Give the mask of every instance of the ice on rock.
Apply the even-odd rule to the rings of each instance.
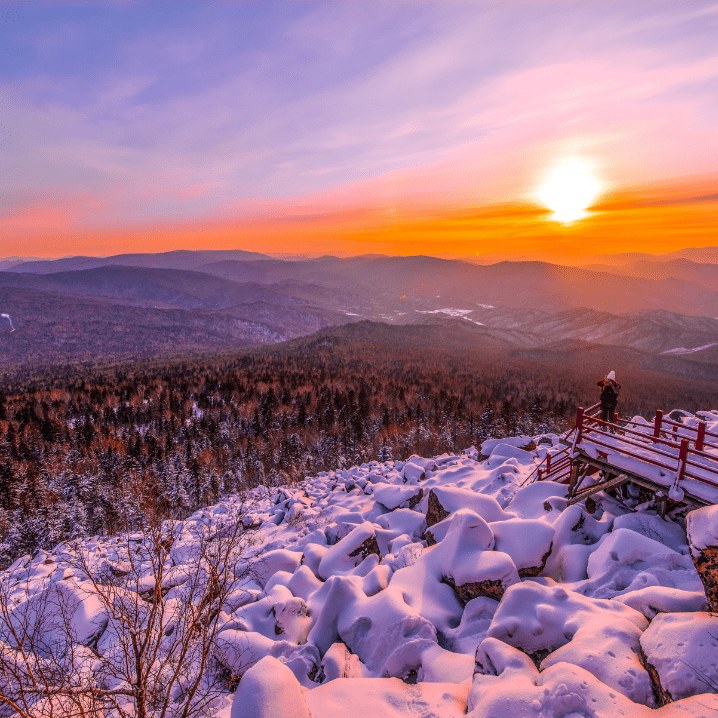
[[[415,511],[407,509],[395,509],[389,513],[379,516],[375,520],[376,524],[391,532],[395,537],[403,534],[407,534],[413,538],[419,538],[422,534],[426,525],[425,516]]]
[[[298,567],[286,584],[287,587],[294,596],[302,598],[306,601],[312,594],[324,585],[322,581],[321,582],[307,565],[303,565]]]
[[[230,718],[313,718],[305,700],[301,685],[289,668],[274,657],[265,656],[244,674],[234,697]]]
[[[308,604],[312,621],[312,628],[308,636],[308,641],[317,647],[322,656],[331,645],[340,639],[338,624],[340,612],[347,611],[356,602],[366,598],[361,588],[351,578],[340,576],[333,576],[308,598]]]
[[[109,618],[106,602],[98,597],[90,584],[72,581],[62,581],[45,588],[9,611],[9,626],[13,632],[2,631],[6,640],[11,641],[15,648],[16,638],[21,637],[39,647],[41,654],[48,652],[54,653],[66,647],[70,638],[76,644],[87,645],[98,638],[106,629]]]
[[[278,635],[276,619],[274,609],[275,605],[294,598],[288,588],[282,585],[277,585],[271,589],[270,594],[233,612],[232,620],[242,625],[244,630],[256,632],[273,639]]]
[[[338,634],[350,649],[376,676],[406,676],[410,670],[414,669],[417,657],[425,647],[436,643],[437,637],[435,627],[406,602],[403,593],[391,585],[371,598],[360,594],[353,601],[339,609],[337,622]]]
[[[615,570],[626,563],[634,566],[640,562],[645,563],[655,557],[663,562],[672,560],[678,556],[677,552],[661,543],[628,529],[618,529],[604,536],[590,557],[588,563],[588,577],[592,578]]]
[[[383,564],[374,566],[361,581],[361,588],[364,594],[369,597],[374,595],[385,589],[388,585],[393,571],[392,567],[388,565]],[[368,564],[368,561],[363,562]],[[353,577],[351,578],[357,580]]]
[[[680,523],[661,518],[650,508],[633,513],[604,493],[597,496],[598,511],[591,515],[579,504],[567,508],[566,486],[546,481],[520,486],[547,450],[539,438],[519,437],[484,442],[480,457],[475,449],[454,455],[381,464],[375,462],[322,474],[269,494],[262,486],[252,493],[252,513],[262,526],[252,529],[249,552],[234,565],[237,579],[220,614],[214,656],[234,678],[243,676],[234,703],[228,693],[216,716],[259,715],[322,718],[363,711],[390,718],[420,715],[429,718],[457,718],[468,710],[471,718],[701,718],[718,713],[716,681],[718,618],[705,612],[709,605],[690,556],[708,578],[718,575],[718,510],[713,506],[687,515],[691,549]],[[103,614],[99,599],[76,601],[71,594],[84,584],[73,569],[74,543],[18,559],[0,578],[12,614],[26,622],[36,604],[57,593],[73,608],[74,655],[86,659],[81,670],[109,656],[121,658],[121,627]],[[177,613],[187,582],[204,575],[196,560],[203,536],[238,514],[244,501],[230,497],[179,522],[161,582],[167,613]],[[141,534],[114,538],[92,537],[81,542],[95,571],[111,567],[115,576],[132,569],[125,547],[141,547]],[[140,587],[152,587],[155,579],[148,564],[139,570]],[[675,702],[653,710],[654,690]],[[138,593],[117,591],[117,600],[136,600]],[[287,523],[291,511],[301,512],[303,518]],[[47,641],[62,640],[49,631]]]
[[[710,609],[718,612],[718,504],[696,510],[689,513],[686,518],[688,536],[690,544],[690,552],[707,597]]]
[[[709,613],[673,614],[657,615],[641,638],[641,646],[645,654],[647,665],[656,672],[660,690],[667,700],[674,701],[699,694],[718,692],[718,616]]]
[[[589,672],[577,666],[562,663],[553,666],[531,677],[527,666],[524,671],[507,669],[495,677],[475,675],[468,700],[468,718],[495,718],[502,715],[511,718],[705,718],[718,708],[718,696],[706,696],[690,699],[656,710],[634,703],[619,692],[603,684]]]
[[[477,647],[485,638],[499,603],[487,597],[478,597],[468,602],[464,608],[459,625],[444,632],[443,637],[443,645],[455,652],[474,656]]]
[[[690,544],[694,557],[706,548],[718,546],[718,505],[708,506],[691,512],[686,516],[687,532],[690,540]]]
[[[283,639],[298,644],[306,643],[311,621],[308,615],[308,606],[302,598],[292,597],[275,603],[273,609],[276,622],[275,635],[281,635]]]
[[[554,536],[552,552],[548,559],[543,575],[548,576],[557,581],[571,583],[588,578],[587,569],[589,557],[595,549],[595,545],[605,533],[611,529],[613,518],[607,513],[599,522],[578,505],[573,505],[562,512],[554,522]]]
[[[505,588],[519,580],[515,566],[506,554],[489,550],[494,544],[493,534],[487,523],[473,511],[462,509],[453,515],[446,535],[441,542],[425,550],[413,566],[397,570],[391,578],[390,587],[401,589],[409,602],[442,633],[456,627],[461,619],[462,605],[469,602],[464,598],[475,598],[475,595],[465,596],[461,591],[479,591],[483,586],[487,592],[496,590],[502,593]]]
[[[401,473],[404,483],[414,486],[426,477],[426,472],[435,470],[437,467],[434,459],[427,459],[413,455],[405,464]]]
[[[544,568],[552,547],[554,532],[554,527],[545,521],[526,519],[512,519],[505,521],[493,522],[489,525],[495,537],[495,550],[509,554],[518,570],[520,576],[534,576],[539,574]]]
[[[303,565],[307,566],[319,579],[319,565],[324,556],[328,552],[329,547],[317,544],[308,544],[304,549],[302,560]]]
[[[545,658],[541,663],[542,670],[561,663],[568,663],[585,669],[607,686],[615,689],[636,703],[653,707],[655,702],[651,680],[640,659],[640,644],[641,630],[633,623],[625,620],[607,624],[602,615],[598,620],[588,620],[580,626],[569,643],[559,648]]]
[[[533,465],[535,457],[532,453],[521,448],[504,443],[500,443],[491,451],[490,460],[490,465],[509,459],[515,459],[519,464],[528,465]]]
[[[534,443],[532,437],[524,436],[520,436],[516,437],[509,437],[498,439],[488,439],[481,444],[480,451],[482,455],[488,457],[500,446],[509,447],[516,447],[524,449],[530,446]]]
[[[250,667],[263,658],[269,655],[276,642],[272,639],[255,632],[229,628],[218,633],[213,650],[214,658],[235,676],[242,676]]]

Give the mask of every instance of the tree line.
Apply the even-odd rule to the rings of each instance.
[[[339,348],[329,344],[267,350],[148,366],[126,365],[74,375],[37,378],[16,394],[7,387],[0,394],[0,568],[18,557],[67,539],[115,532],[125,517],[122,487],[139,480],[160,498],[170,515],[180,518],[224,495],[263,485],[290,484],[321,471],[351,466],[373,459],[403,459],[413,454],[434,455],[480,445],[486,438],[564,430],[571,424],[577,403],[586,403],[586,378],[545,371],[545,367],[491,362],[486,357],[442,352],[408,346],[382,347],[348,343]],[[631,399],[635,405],[651,403],[655,397],[647,390]],[[676,388],[675,400],[688,399]]]

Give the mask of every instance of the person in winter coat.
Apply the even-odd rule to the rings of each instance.
[[[600,380],[597,384],[602,389],[600,398],[601,406],[601,420],[615,424],[616,418],[616,408],[619,394],[621,386],[616,380],[614,371],[610,371],[604,379]]]

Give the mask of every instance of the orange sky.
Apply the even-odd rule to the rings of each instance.
[[[598,203],[586,218],[568,224],[552,221],[548,210],[534,204],[510,204],[481,207],[423,207],[418,203],[407,203],[403,206],[335,209],[324,213],[305,206],[279,216],[161,223],[139,226],[84,228],[63,225],[59,212],[48,210],[17,231],[17,245],[4,244],[7,255],[25,253],[31,256],[59,256],[79,254],[107,255],[125,252],[168,251],[175,249],[222,249],[239,248],[251,251],[292,254],[311,253],[359,254],[363,253],[480,255],[507,249],[514,252],[535,252],[571,257],[588,251],[601,254],[627,252],[667,253],[680,248],[718,245],[718,184],[710,179],[702,186],[681,187],[616,194]]]
[[[8,16],[6,61],[0,67],[0,103],[6,109],[0,141],[0,256],[106,255],[127,252],[233,248],[280,254],[380,252],[473,255],[499,251],[562,254],[673,251],[685,247],[718,245],[718,6],[710,2],[658,3],[653,0],[595,3],[483,1],[460,3],[366,1],[359,3],[203,3],[175,0],[170,14],[163,2],[77,3],[70,0],[42,0]],[[600,188],[590,202],[595,210],[577,221],[562,224],[538,199],[553,173],[574,162]],[[579,176],[553,189],[559,201],[582,184]]]

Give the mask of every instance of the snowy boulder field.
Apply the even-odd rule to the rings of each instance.
[[[252,536],[254,568],[227,601],[221,614],[213,658],[239,685],[213,704],[213,715],[225,718],[332,718],[345,712],[352,715],[496,718],[611,718],[615,716],[702,717],[718,713],[718,616],[709,612],[704,585],[693,561],[718,545],[718,506],[688,514],[689,540],[681,517],[661,519],[652,506],[596,493],[593,514],[580,503],[567,507],[566,485],[545,482],[522,485],[545,453],[560,450],[558,437],[549,435],[495,440],[453,455],[370,464],[318,474],[295,486],[253,490],[251,518],[242,518]],[[90,600],[76,601],[73,590],[83,579],[66,567],[61,550],[21,559],[0,577],[5,592],[19,607],[53,591],[66,594],[79,642],[112,652],[114,638],[100,609]],[[235,496],[180,523],[162,588],[176,592],[194,571],[193,528],[233,514],[241,504]],[[94,537],[83,545],[94,557],[121,571],[121,558],[112,539]]]

